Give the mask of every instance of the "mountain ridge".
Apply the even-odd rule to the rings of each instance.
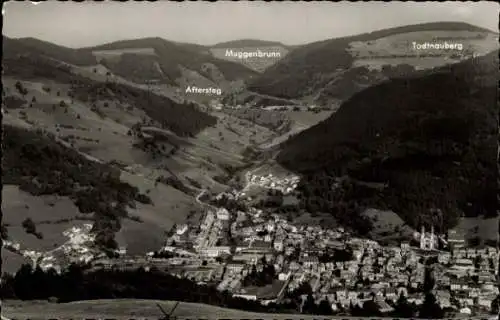
[[[286,48],[293,47],[293,46],[286,45],[278,41],[272,41],[253,39],[240,39],[236,40],[232,40],[218,43],[208,47],[219,48],[228,48],[251,47],[264,47],[281,46]]]
[[[373,73],[368,69],[354,64],[358,60],[349,50],[354,42],[360,42],[366,45],[378,39],[414,32],[422,33],[441,30],[452,32],[475,32],[496,35],[492,31],[465,23],[457,22],[438,22],[434,23],[425,23],[384,29],[371,32],[319,41],[302,46],[294,50],[283,59],[267,69],[259,77],[252,80],[247,86],[249,90],[259,93],[287,99],[304,98],[320,91],[325,91],[325,96],[318,101],[328,104],[329,97],[335,98],[339,97],[343,100],[364,87],[354,84],[359,81],[371,84],[377,83],[387,77],[382,73]],[[418,59],[414,61],[405,62],[418,64],[423,60]],[[490,44],[497,49],[498,43]],[[447,62],[442,60],[441,65]],[[289,74],[295,74],[291,78]],[[342,78],[348,78],[347,82]],[[388,48],[389,52],[394,49]],[[390,61],[385,63],[391,65]],[[347,73],[346,77],[342,73]],[[317,96],[314,100],[318,100]]]

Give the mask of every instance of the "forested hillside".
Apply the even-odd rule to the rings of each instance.
[[[309,210],[331,212],[349,225],[364,207],[375,207],[393,210],[411,225],[416,227],[422,223],[430,223],[440,209],[443,214],[445,226],[453,226],[459,216],[495,216],[497,205],[496,189],[497,185],[497,113],[498,51],[485,57],[473,59],[459,64],[438,69],[419,78],[391,80],[357,94],[343,104],[334,116],[286,141],[278,158],[279,162],[290,169],[306,174],[301,183],[303,205]],[[375,182],[386,187],[382,189],[368,187],[365,182]],[[350,179],[337,180],[342,176],[349,176]]]
[[[20,189],[36,196],[47,195],[57,195],[70,197],[82,213],[93,215],[94,224],[93,228],[97,235],[96,243],[106,248],[115,248],[116,244],[113,237],[114,233],[120,229],[120,220],[128,215],[127,207],[135,207],[135,202],[151,203],[149,197],[139,193],[138,189],[120,180],[120,171],[109,165],[90,160],[77,151],[54,140],[55,136],[39,131],[31,131],[6,124],[3,128],[3,136],[2,147],[3,151],[2,168],[2,183],[8,185],[18,185]]]

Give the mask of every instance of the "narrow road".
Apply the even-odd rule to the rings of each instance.
[[[197,203],[202,204],[206,204],[204,203],[199,199],[207,192],[207,189],[203,189],[196,197],[195,199]]]

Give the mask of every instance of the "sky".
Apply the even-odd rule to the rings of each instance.
[[[10,37],[33,37],[72,48],[91,46],[119,40],[149,37],[161,37],[168,40],[206,45],[238,39],[253,39],[278,41],[288,45],[295,45],[389,28],[404,25],[441,21],[459,21],[498,31],[498,19],[499,5],[494,2],[388,2],[341,2],[337,3],[319,2],[240,2],[220,1],[215,3],[205,2],[171,2],[167,1],[149,2],[64,2],[51,1],[35,4],[28,1],[22,2],[8,2],[4,4],[4,25],[3,34]]]

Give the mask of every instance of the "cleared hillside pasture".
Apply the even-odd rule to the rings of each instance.
[[[143,110],[152,119],[164,127],[182,136],[194,136],[201,130],[209,126],[215,125],[216,119],[198,110],[191,104],[185,105],[181,105],[164,96],[157,95],[153,93],[130,87],[117,83],[90,83],[80,83],[73,86],[73,91],[76,98],[85,102],[92,102],[104,99],[115,99],[122,103],[129,103]]]
[[[207,49],[198,47],[188,46],[169,41],[159,38],[142,38],[144,39],[128,40],[119,41],[91,48],[86,48],[81,50],[92,52],[98,51],[119,50],[126,50],[148,48],[153,48],[156,54],[156,60],[163,75],[162,82],[170,82],[180,77],[181,73],[179,66],[189,67],[192,71],[203,72],[203,64],[210,63],[216,66],[222,73],[227,80],[235,80],[249,77],[258,73],[239,64],[215,58],[211,54],[206,54]],[[150,79],[145,77],[145,81]]]
[[[233,106],[249,104],[249,105],[261,107],[264,106],[277,106],[284,105],[289,106],[298,104],[298,100],[288,99],[270,96],[270,95],[263,94],[248,90],[246,87],[234,87],[232,91],[224,96],[220,101],[226,105]]]
[[[241,64],[250,69],[254,70],[258,72],[262,72],[285,57],[289,51],[286,47],[282,46],[250,46],[252,47],[242,46],[244,47],[239,46],[221,47],[219,46],[211,48],[210,51],[214,57],[220,59],[229,61]],[[274,54],[273,56],[267,57],[251,57],[244,59],[237,57],[230,56],[226,56],[226,50],[232,50],[236,54],[239,52],[255,52],[258,50],[264,53]]]
[[[16,79],[32,81],[40,80],[64,84],[68,89],[60,93],[65,97],[91,104],[99,100],[114,100],[122,105],[131,105],[143,111],[151,118],[165,127],[181,135],[194,135],[202,129],[215,123],[215,119],[206,114],[199,111],[191,104],[180,104],[166,97],[133,87],[127,86],[120,83],[104,82],[96,82],[73,73],[71,67],[46,58],[28,56],[28,57],[5,60],[3,62],[6,75]]]
[[[312,126],[328,118],[332,113],[332,111],[321,111],[317,112],[307,111],[285,111],[286,116],[292,120],[294,125],[295,126],[303,128],[307,128]]]
[[[38,251],[45,251],[50,250],[61,245],[68,240],[62,233],[66,230],[83,223],[82,219],[92,220],[92,215],[85,215],[80,212],[71,199],[52,195],[34,196],[25,191],[19,190],[19,186],[9,185],[4,185],[2,192],[2,210],[3,216],[2,223],[7,225],[9,239],[21,244],[21,249],[28,249]],[[34,222],[37,231],[44,237],[39,239],[34,235],[26,233],[25,229],[22,225],[23,221],[28,218]]]
[[[374,227],[371,231],[371,237],[377,241],[399,245],[402,239],[406,240],[411,237],[415,230],[407,225],[395,212],[387,210],[368,209],[362,213],[363,215],[370,218]]]
[[[454,228],[465,235],[465,240],[470,241],[477,237],[480,241],[479,244],[483,244],[487,241],[491,244],[497,240],[497,236],[499,231],[498,226],[500,217],[487,218],[481,217],[463,217],[458,220],[458,224]]]
[[[119,247],[126,248],[128,255],[136,256],[140,255],[142,256],[149,252],[156,251],[165,245],[166,239],[166,232],[168,232],[173,224],[170,224],[168,228],[162,227],[148,220],[143,216],[137,216],[143,221],[141,222],[128,219],[123,220],[121,228],[115,237]],[[163,222],[162,226],[166,226]]]
[[[122,106],[114,102],[102,102],[96,103],[95,108],[80,101],[67,96],[68,85],[53,82],[40,80],[36,81],[21,81],[22,85],[28,90],[28,97],[30,101],[35,98],[36,102],[32,102],[30,105],[18,110],[11,110],[11,115],[51,132],[56,136],[69,142],[76,148],[105,161],[117,159],[126,163],[133,163],[139,160],[141,155],[131,148],[133,138],[127,135],[129,127],[146,117],[145,113],[136,108],[122,110]],[[6,76],[4,83],[5,88],[11,88],[16,80]],[[10,119],[6,119],[6,123],[13,123]],[[107,103],[107,108],[103,105]]]
[[[401,58],[414,56],[441,55],[433,57],[437,59],[440,58],[443,64],[442,58],[457,54],[469,55],[473,53],[480,55],[484,55],[494,50],[498,50],[498,43],[495,39],[495,34],[490,33],[467,31],[453,31],[435,30],[437,31],[417,32],[410,32],[403,34],[397,34],[368,41],[354,41],[349,44],[348,52],[350,52],[354,58],[365,59]],[[413,42],[419,44],[427,42],[434,43],[463,44],[462,50],[422,49],[418,50],[413,47]],[[402,63],[406,63],[403,59]]]
[[[287,116],[285,112],[280,111],[276,111],[266,110],[258,108],[244,108],[236,109],[226,108],[224,112],[235,117],[254,123],[260,126],[265,127],[273,131],[280,133],[284,133],[289,129],[291,125],[291,121]]]
[[[161,183],[157,183],[152,179],[139,175],[130,173],[123,171],[121,175],[121,179],[134,186],[146,194],[151,198],[153,205],[137,204],[135,208],[129,208],[128,211],[129,216],[140,221],[126,219],[122,221],[121,229],[117,232],[116,237],[118,244],[126,247],[131,253],[142,254],[159,249],[158,244],[162,245],[165,240],[165,232],[168,232],[174,224],[180,224],[185,223],[191,212],[199,212],[201,208],[194,198],[170,186]]]
[[[76,151],[56,141],[54,137],[40,131],[34,132],[11,126],[4,126],[3,149],[3,184],[18,185],[23,190],[37,196],[46,195],[69,196],[82,213],[90,213],[95,212],[95,219],[94,229],[99,235],[100,244],[113,245],[109,237],[111,231],[119,229],[119,219],[127,215],[125,208],[129,205],[134,206],[137,200],[148,204],[151,200],[146,196],[139,193],[137,189],[119,180],[119,171],[101,163],[87,159]]]
[[[472,55],[484,55],[494,50],[498,50],[498,41],[496,41],[494,34],[468,31],[464,31],[459,33],[447,31],[437,31],[433,32],[412,32],[402,35],[394,35],[377,39],[369,42],[351,42],[348,50],[352,55],[356,59],[352,65],[356,67],[365,66],[371,70],[373,69],[382,70],[382,67],[387,65],[396,66],[400,64],[405,64],[413,66],[418,70],[433,68],[449,63],[456,63],[463,59]],[[420,44],[431,41],[434,43],[462,44],[463,50],[446,50],[434,49],[418,50],[413,48],[413,42]]]
[[[339,78],[337,73],[346,72],[355,66],[356,58],[349,50],[367,51],[369,55],[377,55],[375,49],[380,49],[382,55],[392,49],[391,44],[381,41],[382,45],[373,43],[373,50],[363,49],[367,44],[378,39],[399,35],[403,37],[409,34],[416,39],[415,32],[426,34],[430,36],[426,41],[433,42],[433,32],[448,32],[458,37],[467,32],[480,33],[484,35],[491,34],[491,31],[464,23],[448,22],[441,22],[437,23],[428,23],[391,28],[358,35],[326,40],[305,45],[294,50],[283,59],[269,68],[260,76],[252,81],[249,85],[249,89],[256,92],[282,98],[295,99],[307,97],[320,90],[328,89],[332,92],[317,101],[321,103],[327,103],[330,98],[340,98],[345,99],[362,89],[367,85],[373,85],[384,79],[379,75],[375,74],[368,78],[364,70],[352,70],[349,75],[350,79],[337,84]],[[479,40],[458,40],[464,42],[471,41],[472,45],[477,46],[477,41],[483,41],[482,47],[494,46],[489,38]],[[397,43],[401,40],[388,38]],[[442,63],[446,64],[447,60],[441,59]],[[360,87],[355,83],[361,82]],[[407,50],[404,48],[396,50]],[[333,89],[328,88],[333,85]]]
[[[25,218],[30,217],[35,223],[49,221],[58,221],[62,219],[70,219],[82,215],[69,197],[60,197],[52,195],[37,196],[36,197],[25,191],[19,190],[19,186],[4,184],[2,191],[2,198],[9,201],[2,201],[3,223],[7,223],[10,225],[20,225]]]
[[[290,129],[286,132],[280,135],[273,137],[263,143],[259,144],[259,148],[264,150],[268,150],[275,147],[291,138],[296,135],[302,131],[307,129],[313,126],[326,119],[331,115],[333,111],[322,111],[318,112],[304,111],[285,111],[286,116],[290,119],[291,123]]]
[[[15,253],[9,250],[4,247],[1,248],[2,262],[2,273],[16,274],[14,273],[24,264],[31,263],[30,259],[23,256],[21,254]]]
[[[36,232],[40,234],[43,238],[39,238],[33,234],[28,234],[25,229],[25,228],[19,225],[12,226],[8,226],[9,236],[14,240],[21,245],[21,250],[32,250],[38,252],[44,252],[52,250],[67,242],[68,238],[63,235],[63,232],[75,226],[79,226],[83,224],[83,221],[75,220],[71,220],[69,221],[48,223],[44,224],[36,224]]]
[[[156,55],[154,48],[130,48],[130,49],[108,50],[104,50],[98,51],[100,50],[92,51],[93,55],[99,58],[105,58],[108,56],[121,55],[126,54],[149,55]]]
[[[271,47],[269,46],[280,47],[293,48],[293,46],[287,46],[281,42],[261,40],[251,39],[242,39],[238,40],[232,40],[218,43],[210,47],[215,48],[234,48],[247,47],[251,48],[260,47]]]
[[[270,130],[260,126],[256,127],[251,122],[244,120],[218,112],[213,114],[219,118],[217,126],[207,128],[201,132],[195,139],[189,139],[190,145],[185,148],[187,152],[197,157],[201,157],[213,163],[218,164],[243,165],[243,158],[242,153],[247,146],[260,143],[266,140],[273,134]]]

